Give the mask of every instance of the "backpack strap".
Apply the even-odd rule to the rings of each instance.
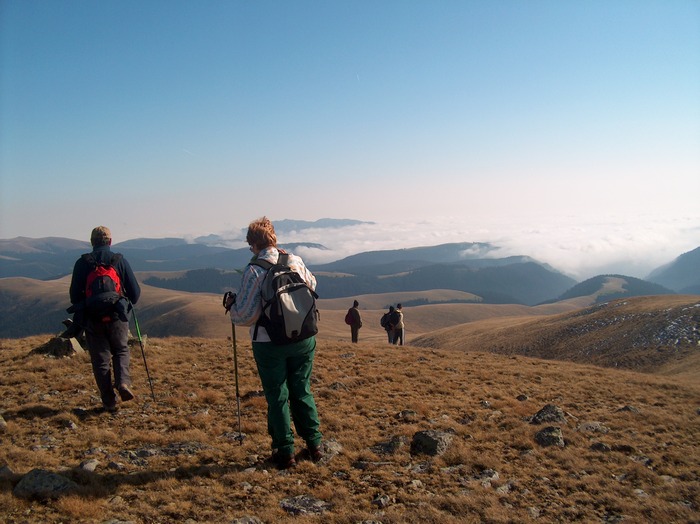
[[[97,261],[92,253],[83,254],[81,258],[93,268],[99,265],[105,265],[98,262]],[[110,266],[115,267],[123,257],[120,253],[113,253],[108,264]]]

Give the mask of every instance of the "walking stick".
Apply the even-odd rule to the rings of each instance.
[[[238,434],[237,441],[238,439],[241,446],[243,442],[243,435],[241,429],[240,393],[239,388],[238,368],[237,359],[237,346],[235,325],[232,321],[231,325],[232,327],[232,340],[235,378],[235,386],[237,409]],[[235,301],[235,294],[229,292],[225,292],[223,300],[223,304],[225,308],[225,314],[229,312],[231,306]],[[228,304],[229,299],[231,299],[231,304]]]
[[[236,333],[235,328],[235,324],[232,323],[232,338],[234,362],[235,380],[236,397],[237,409],[238,433],[238,439],[241,446],[243,441],[243,436],[241,430],[241,419],[240,400],[239,383],[238,376],[237,353]]]
[[[143,358],[144,364],[148,379],[153,400],[156,401],[151,378],[148,367],[146,359],[144,346],[134,306],[132,305],[132,313],[134,320],[137,335],[140,345]]]

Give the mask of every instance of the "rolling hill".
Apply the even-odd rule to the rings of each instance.
[[[697,375],[700,362],[700,295],[662,295],[621,299],[543,318],[527,317],[493,318],[476,323],[463,324],[428,333],[412,340],[412,344],[422,347],[460,350],[470,348],[505,355],[519,355],[544,359],[561,360],[649,372],[658,372],[662,370],[681,372],[688,361],[694,364],[685,371]]]
[[[700,246],[692,251],[682,254],[672,262],[653,271],[646,279],[652,282],[658,283],[679,293],[692,294],[700,294]]]

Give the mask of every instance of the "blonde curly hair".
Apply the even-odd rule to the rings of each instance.
[[[254,221],[249,224],[249,226],[246,237],[247,243],[252,247],[262,250],[271,246],[276,247],[277,243],[277,239],[272,222],[265,216]]]

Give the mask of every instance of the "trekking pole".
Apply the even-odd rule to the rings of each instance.
[[[237,346],[236,337],[235,324],[232,323],[232,338],[234,363],[235,381],[236,396],[237,410],[238,432],[238,439],[241,446],[243,441],[243,436],[241,430],[241,419],[240,400],[239,383],[238,376],[237,353]]]
[[[146,359],[144,345],[140,331],[135,309],[132,303],[132,313],[134,320],[136,330],[138,339],[140,344],[142,354],[145,368],[147,375],[152,396],[154,402],[156,401],[151,378],[148,367]]]
[[[241,446],[243,442],[243,435],[241,429],[240,393],[239,388],[238,368],[237,359],[237,346],[235,325],[232,321],[232,340],[235,378],[235,386],[237,409],[238,435],[237,439]],[[235,301],[235,295],[231,292],[225,292],[223,299],[223,304],[225,308],[225,314],[229,313],[231,306]],[[231,300],[231,304],[227,303]]]

